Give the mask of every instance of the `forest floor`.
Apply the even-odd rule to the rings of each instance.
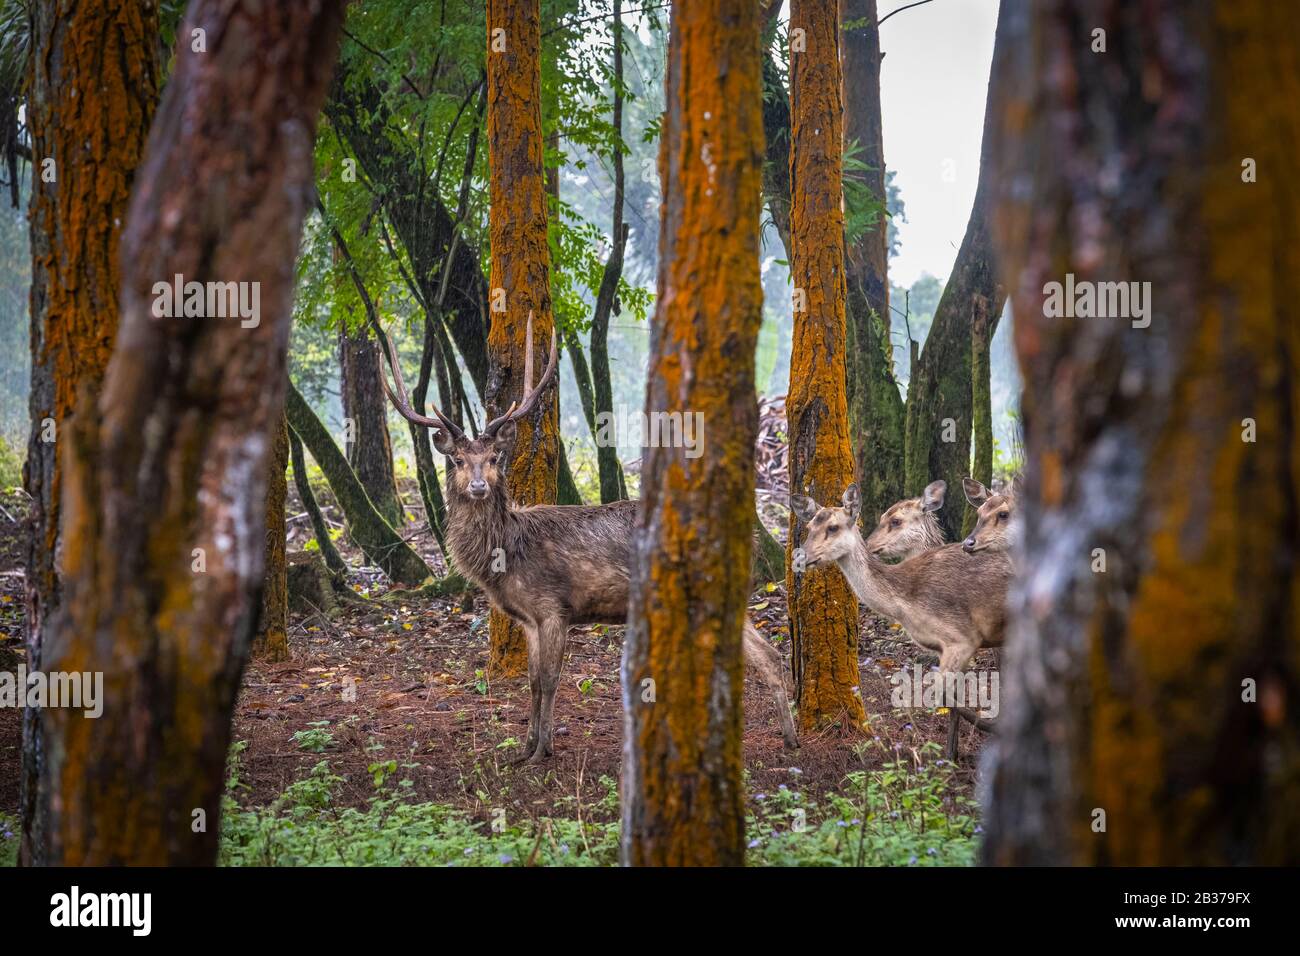
[[[391,597],[362,605],[343,604],[335,615],[292,614],[289,633],[290,659],[284,662],[249,661],[235,715],[229,809],[271,806],[299,782],[327,773],[331,811],[372,806],[378,793],[400,781],[402,799],[449,807],[471,824],[562,819],[611,825],[617,818],[616,786],[621,758],[622,712],[618,682],[622,628],[576,627],[570,635],[556,708],[555,756],[541,766],[515,764],[527,735],[529,693],[526,677],[492,680],[487,675],[487,604],[482,598],[465,601]],[[891,705],[891,675],[906,665],[933,662],[900,631],[864,611],[859,650],[861,690],[871,728],[867,735],[832,730],[803,737],[800,750],[784,751],[774,704],[756,681],[746,680],[744,699],[747,800],[768,827],[772,793],[807,805],[809,822],[841,815],[863,773],[943,771],[926,792],[937,811],[968,819],[981,733],[963,724],[960,759],[954,768],[940,759],[947,719],[934,711],[898,710]],[[21,660],[23,536],[21,499],[11,495],[0,500],[15,522],[0,515],[0,667],[11,669]],[[15,814],[21,739],[19,711],[0,707],[0,816]],[[759,629],[789,659],[783,583],[757,589],[750,612]],[[378,599],[388,588],[378,570],[360,568],[361,556],[343,536],[336,542],[353,570],[349,583],[362,596]],[[302,550],[311,536],[296,499],[290,501],[289,551]],[[434,567],[440,565],[431,537],[413,522],[405,532]],[[332,511],[327,493],[321,496],[328,517]]]

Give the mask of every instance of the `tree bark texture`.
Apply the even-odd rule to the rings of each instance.
[[[489,418],[501,414],[522,398],[526,331],[530,313],[533,317],[534,383],[545,367],[553,325],[549,280],[549,256],[541,110],[539,0],[489,0],[487,14],[488,134],[491,267],[489,301],[494,312],[488,340],[490,368],[485,402]],[[521,421],[506,473],[511,495],[520,504],[556,503],[559,453],[558,394],[544,396],[531,417]],[[495,608],[490,617],[489,672],[498,677],[524,673],[528,661],[523,630]]]
[[[625,707],[622,858],[629,865],[741,865],[744,857],[744,802],[742,744],[742,634],[749,590],[757,412],[754,358],[763,309],[758,266],[763,145],[758,9],[750,0],[694,0],[673,10],[667,69],[667,104],[660,158],[663,178],[657,309],[652,335],[646,412],[703,413],[708,444],[704,455],[691,459],[681,448],[651,447],[642,476],[642,507],[637,519],[623,675]]]
[[[32,5],[30,64],[25,116],[31,137],[33,178],[29,214],[32,261],[30,304],[31,382],[29,405],[32,426],[23,481],[31,502],[26,572],[27,667],[41,670],[46,624],[58,613],[62,598],[59,567],[61,474],[59,441],[69,433],[78,398],[99,393],[118,327],[119,243],[135,171],[140,162],[158,97],[159,75],[155,38],[159,28],[157,6],[122,0],[91,5],[65,0]],[[26,863],[41,863],[50,794],[41,787],[45,750],[39,712],[31,707],[23,713],[24,759],[20,783],[20,815],[25,825],[21,853]]]
[[[845,382],[846,343],[844,219],[842,205],[842,115],[838,43],[839,25],[835,0],[793,0],[790,19],[792,39],[802,34],[805,50],[791,52],[791,90],[792,278],[795,288],[795,323],[788,402],[790,490],[824,502],[837,501],[855,476],[849,440]],[[786,578],[800,725],[808,731],[834,722],[850,733],[859,731],[866,717],[859,691],[857,599],[837,568],[804,569],[794,557],[806,529],[791,516]]]
[[[63,440],[62,553],[65,599],[49,630],[45,664],[52,671],[103,672],[104,713],[97,721],[69,708],[42,711],[48,747],[44,775],[51,797],[46,844],[49,863],[186,865],[214,863],[232,710],[256,617],[264,564],[266,475],[281,420],[294,274],[302,220],[313,202],[312,159],[316,119],[328,85],[344,3],[287,4],[194,0],[179,35],[204,30],[206,53],[182,41],[132,194],[121,244],[121,324],[100,397],[81,395],[74,429]],[[237,318],[159,315],[157,286],[180,274],[188,282],[259,283],[259,316],[251,327]]]
[[[1185,865],[1292,865],[1300,861],[1300,705],[1300,269],[1300,200],[1293,147],[1300,139],[1300,38],[1288,9],[1262,0],[1161,0],[1137,6],[1085,0],[1006,6],[1002,15],[1009,53],[998,75],[996,236],[1014,284],[1015,344],[1025,376],[1024,416],[1028,460],[1021,581],[1011,595],[1012,618],[984,857],[998,864]],[[1068,318],[1047,307],[1048,285],[1069,275],[1078,282],[1149,282],[1145,314]],[[1093,28],[1106,29],[1109,52],[1092,53]]]

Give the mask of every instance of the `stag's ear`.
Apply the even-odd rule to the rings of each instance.
[[[946,481],[941,479],[928,484],[924,490],[921,501],[923,512],[933,512],[942,508],[945,500],[946,492]]]
[[[439,452],[448,457],[452,457],[454,450],[454,440],[450,434],[446,429],[438,428],[433,430],[432,435],[432,441],[434,446]]]
[[[499,427],[494,437],[494,447],[499,451],[504,451],[509,449],[513,444],[517,435],[517,423],[513,420],[508,420]]]
[[[977,508],[981,507],[990,497],[990,492],[981,482],[969,477],[962,478],[963,489],[967,499],[971,505]]]
[[[856,521],[860,508],[860,495],[858,486],[855,483],[848,486],[842,496],[842,506],[851,521]]]
[[[820,506],[810,498],[800,495],[791,495],[789,501],[790,508],[803,522],[811,521],[820,510]]]

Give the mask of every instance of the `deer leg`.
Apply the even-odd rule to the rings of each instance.
[[[538,762],[553,754],[553,716],[555,697],[559,681],[568,626],[567,618],[559,616],[545,618],[537,628],[538,664],[538,684],[540,692],[535,699],[538,712],[538,731],[537,744],[530,757],[530,762]]]
[[[528,674],[530,694],[530,713],[527,743],[521,759],[526,760],[532,757],[537,748],[540,731],[541,692],[540,677],[540,650],[537,629],[530,625],[524,625],[526,640],[528,663]]]
[[[949,672],[961,675],[975,652],[976,648],[963,644],[947,644],[940,655],[940,676],[945,679],[945,692],[947,685],[946,676]],[[960,727],[960,717],[956,700],[944,699],[944,703],[948,708],[947,742],[945,749],[945,756],[948,760],[957,761]]]
[[[755,670],[760,679],[774,696],[786,749],[798,749],[799,742],[786,693],[783,677],[783,663],[777,650],[763,639],[750,622],[744,624],[744,652],[746,663]]]

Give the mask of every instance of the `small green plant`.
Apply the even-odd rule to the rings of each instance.
[[[24,457],[20,447],[16,443],[12,444],[2,435],[0,435],[0,490],[22,486],[22,469]]]
[[[0,869],[17,866],[20,838],[19,840],[19,824],[17,819],[4,813],[0,813]]]
[[[321,753],[333,743],[333,733],[325,729],[329,725],[330,721],[324,720],[311,723],[310,729],[298,731],[292,735],[292,739],[304,750],[315,753]]]

